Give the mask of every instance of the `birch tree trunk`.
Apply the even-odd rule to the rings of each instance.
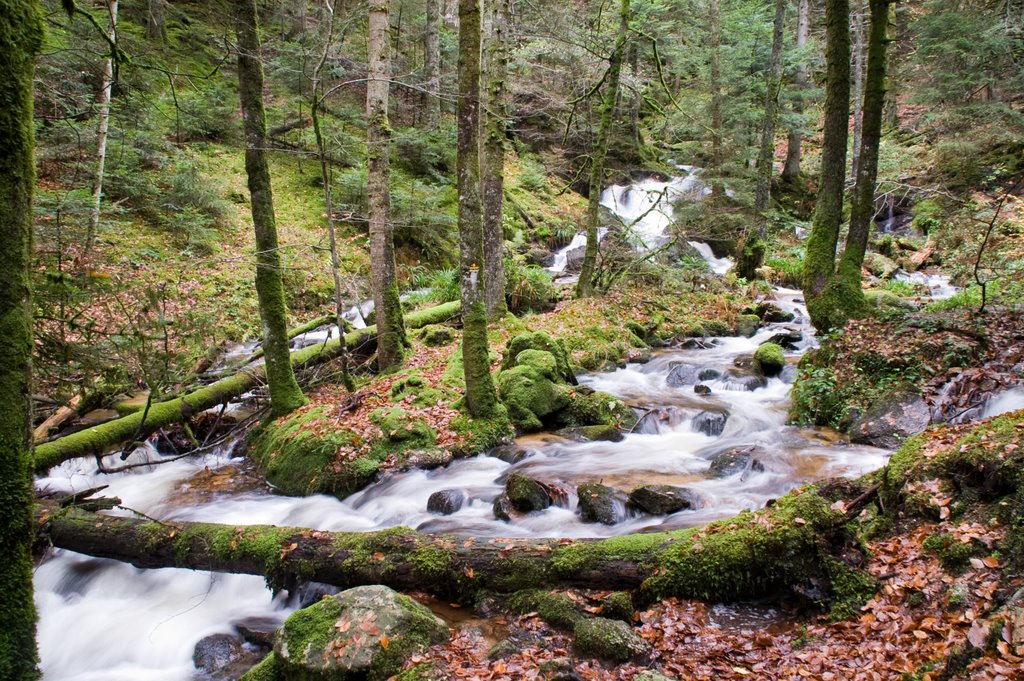
[[[262,326],[272,414],[277,415],[288,413],[305,402],[291,366],[287,333],[287,318],[271,182],[266,154],[267,144],[265,115],[262,97],[263,73],[256,0],[236,0],[236,28],[238,44],[238,62],[239,92],[245,136],[245,162],[256,243],[256,266],[255,283]]]
[[[43,26],[38,5],[34,0],[0,0],[0,102],[0,139],[4,140],[0,161],[0,544],[3,548],[3,559],[0,565],[0,611],[4,619],[0,631],[0,677],[12,681],[30,681],[39,678],[35,633],[36,617],[32,589],[32,460],[30,444],[31,405],[32,309],[30,293],[30,272],[32,264],[32,196],[35,182],[34,165],[33,81],[35,57],[42,43]]]
[[[506,314],[504,256],[504,234],[502,221],[504,177],[504,164],[506,144],[507,107],[505,82],[508,65],[508,22],[511,0],[485,0],[489,15],[486,55],[486,97],[483,109],[483,134],[481,146],[481,186],[484,238],[484,271],[485,305],[489,319],[499,319]]]
[[[459,200],[458,222],[460,238],[460,281],[463,327],[462,356],[465,376],[467,409],[476,418],[492,416],[497,404],[497,397],[490,369],[484,287],[484,256],[482,214],[480,191],[480,68],[481,20],[479,0],[459,0],[458,83],[458,104],[457,180]]]
[[[620,0],[620,22],[615,44],[611,53],[603,91],[597,137],[591,163],[586,230],[587,241],[580,275],[575,292],[577,297],[588,297],[592,295],[596,272],[598,248],[598,231],[600,215],[600,198],[603,187],[605,164],[619,91],[621,70],[627,42],[631,13],[630,0]]]
[[[388,117],[391,59],[389,0],[372,0],[369,5],[368,43],[369,61],[369,73],[367,85],[368,185],[369,222],[372,282],[378,338],[377,362],[379,371],[387,371],[401,364],[406,340],[398,289],[393,238],[393,227],[390,222],[390,188],[389,184],[390,126]]]
[[[775,0],[772,46],[767,76],[759,153],[757,163],[757,177],[755,193],[754,228],[741,241],[737,255],[736,268],[738,276],[751,280],[757,278],[757,269],[762,266],[765,250],[764,240],[767,224],[767,213],[770,201],[771,181],[774,157],[776,123],[783,68],[783,40],[787,0]]]
[[[789,131],[786,158],[782,175],[782,180],[791,184],[796,182],[800,174],[803,135],[798,124]],[[799,54],[809,41],[810,28],[810,13],[809,0],[798,0],[798,10],[796,47]],[[809,84],[809,75],[805,60],[801,57],[794,81],[798,93],[793,106],[794,114],[803,114],[804,108],[803,95]]]
[[[424,35],[425,78],[423,98],[424,126],[430,130],[437,128],[441,120],[440,77],[441,60],[440,43],[441,7],[441,0],[425,0],[425,15],[426,23]]]
[[[812,230],[807,242],[803,276],[803,290],[812,322],[819,331],[830,330],[839,320],[835,314],[839,302],[826,295],[826,288],[835,274],[835,255],[842,219],[849,118],[850,72],[849,0],[825,0],[826,37],[826,91],[820,185],[812,223]]]
[[[110,113],[110,105],[113,80],[113,54],[109,54],[105,59],[102,73],[101,88],[97,102],[98,114],[97,146],[95,171],[92,190],[92,202],[86,236],[85,251],[86,258],[90,257],[98,228],[101,204]],[[116,43],[118,0],[109,0],[107,4],[109,19],[108,37],[111,44]]]

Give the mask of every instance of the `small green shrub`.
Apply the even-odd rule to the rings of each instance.
[[[548,272],[541,268],[533,265],[523,265],[512,259],[505,259],[504,264],[506,279],[506,300],[509,310],[515,314],[519,314],[530,311],[535,312],[541,312],[552,309],[557,299],[557,293],[553,285],[551,277]]]

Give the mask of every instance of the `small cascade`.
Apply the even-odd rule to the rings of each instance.
[[[894,278],[898,281],[906,282],[918,285],[929,291],[929,297],[935,300],[941,300],[950,298],[956,293],[958,289],[950,284],[950,276],[942,274],[930,274],[923,272],[915,272],[909,273],[901,271],[896,273]]]
[[[989,418],[1015,411],[1024,410],[1024,386],[1013,388],[993,396],[984,404],[980,418]]]

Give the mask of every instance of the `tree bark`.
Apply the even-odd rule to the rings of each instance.
[[[425,78],[423,98],[424,126],[429,130],[437,129],[441,118],[440,78],[441,62],[440,39],[441,15],[441,0],[425,0],[425,19],[426,23],[424,35]]]
[[[166,42],[166,0],[148,0],[146,22],[146,37],[156,42],[162,43]]]
[[[483,134],[481,146],[481,186],[484,238],[484,271],[485,305],[489,319],[501,319],[507,312],[505,290],[503,208],[504,178],[504,164],[506,145],[507,106],[505,82],[508,65],[508,22],[511,0],[485,0],[489,12],[486,69],[486,97],[483,109]]]
[[[850,176],[856,182],[861,156],[861,148],[863,129],[863,108],[866,46],[864,39],[864,9],[862,0],[852,0],[853,10],[851,17],[853,42],[852,49],[852,84],[853,118],[851,171]]]
[[[101,87],[97,102],[98,110],[97,149],[92,191],[92,202],[86,236],[85,251],[86,258],[90,258],[98,227],[100,213],[105,166],[106,150],[109,125],[111,93],[113,84],[113,53],[105,58],[101,80]],[[111,44],[116,43],[118,0],[110,0],[107,4],[109,19],[108,37]]]
[[[798,122],[789,132],[786,159],[782,175],[782,180],[793,185],[798,179],[800,174],[803,135]],[[810,0],[798,0],[798,10],[796,47],[798,52],[802,52],[809,39],[810,29]],[[804,110],[803,95],[809,84],[809,75],[805,60],[801,54],[800,62],[795,75],[794,84],[798,90],[793,107],[794,114],[801,115]]]
[[[838,265],[837,276],[845,290],[844,298],[847,302],[848,312],[852,315],[867,312],[861,285],[861,271],[871,227],[875,212],[874,200],[881,133],[886,96],[885,92],[887,36],[889,6],[892,0],[870,0],[870,19],[865,89],[864,93],[861,156],[852,200],[849,230],[845,249]]]
[[[710,111],[712,134],[712,149],[710,162],[712,174],[719,173],[724,162],[724,153],[722,136],[724,125],[722,106],[721,65],[721,33],[720,0],[709,0],[708,8],[710,61],[709,65]],[[722,182],[712,177],[712,196],[717,198],[724,195],[724,187]]]
[[[828,502],[810,491],[776,508],[742,516],[704,528],[599,539],[474,538],[420,534],[404,526],[370,533],[338,533],[299,528],[221,525],[178,521],[164,522],[98,515],[76,509],[41,508],[37,517],[44,536],[56,547],[127,562],[141,568],[175,567],[263,575],[272,587],[289,588],[304,581],[317,581],[345,588],[380,583],[401,590],[424,590],[448,598],[468,600],[483,591],[510,592],[525,588],[578,587],[601,589],[638,589],[642,602],[672,597],[728,601],[762,596],[781,588],[805,586],[812,582],[826,586],[836,560],[830,553],[848,541],[844,526],[848,515],[828,509]]]
[[[3,561],[0,567],[0,611],[4,619],[0,631],[0,677],[14,681],[29,681],[39,678],[37,649],[35,640],[36,618],[32,589],[32,544],[31,407],[32,310],[30,276],[32,265],[32,198],[35,180],[34,163],[33,82],[35,59],[43,38],[42,18],[37,1],[0,0],[0,103],[0,138],[4,141],[0,157],[0,544],[3,548]]]
[[[257,12],[255,0],[236,0],[236,29],[238,44],[238,63],[239,91],[245,135],[245,162],[257,250],[255,283],[262,326],[272,413],[276,415],[286,414],[304,403],[305,399],[296,381],[290,360],[287,333],[287,319],[271,183],[266,153],[267,141],[265,115],[263,103],[263,72]]]
[[[586,232],[587,240],[580,274],[575,293],[577,297],[588,297],[592,295],[596,275],[598,247],[598,230],[600,219],[600,198],[603,188],[605,164],[612,128],[614,124],[614,115],[619,93],[621,70],[627,44],[631,14],[630,0],[620,0],[619,27],[614,46],[608,61],[608,68],[605,78],[596,143],[592,156],[589,183],[588,207],[586,219]]]
[[[118,444],[134,438],[143,438],[163,427],[184,420],[197,413],[224,403],[245,393],[260,385],[267,375],[265,365],[248,368],[180,397],[151,405],[143,421],[142,411],[39,445],[35,449],[35,471],[41,474],[65,461],[82,456],[97,455]],[[376,333],[376,326],[372,326],[345,335],[344,345],[340,339],[333,339],[325,343],[306,347],[291,354],[290,361],[295,370],[311,367],[336,357],[343,347],[357,349],[372,341]],[[407,321],[410,328],[418,328],[430,324],[442,323],[459,315],[459,304],[452,302],[410,314]]]
[[[757,271],[762,265],[765,252],[764,238],[767,226],[767,212],[769,208],[775,144],[775,133],[779,95],[781,87],[783,64],[783,40],[787,0],[775,0],[772,46],[766,82],[764,109],[757,166],[757,176],[755,192],[754,227],[740,242],[736,262],[737,276],[752,280],[758,277]]]
[[[824,294],[835,273],[835,254],[842,220],[849,117],[850,73],[849,0],[825,0],[826,35],[826,93],[824,119],[824,133],[821,166],[820,188],[813,217],[811,233],[807,241],[803,276],[803,290],[812,322],[819,331],[826,331],[843,322],[837,311],[839,302]]]
[[[378,337],[377,363],[379,371],[386,371],[401,365],[406,340],[397,280],[392,226],[390,220],[390,127],[388,115],[388,104],[390,87],[391,55],[389,0],[373,0],[369,5],[368,39],[369,67],[367,86],[368,206],[372,282]]]
[[[459,95],[458,107],[457,178],[459,200],[458,221],[460,240],[460,284],[463,325],[462,356],[465,376],[467,408],[473,417],[480,418],[491,416],[498,404],[493,379],[490,372],[489,349],[484,291],[485,287],[483,232],[480,190],[480,68],[481,22],[479,0],[459,0],[459,46],[458,69]]]

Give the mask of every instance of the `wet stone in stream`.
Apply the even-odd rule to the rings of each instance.
[[[732,475],[750,470],[760,472],[765,470],[762,462],[754,456],[760,450],[756,447],[746,447],[725,452],[714,457],[709,468],[709,476],[713,478],[724,478]]]
[[[702,505],[698,496],[689,489],[665,485],[643,485],[633,490],[629,496],[629,504],[651,515],[665,515],[688,509],[698,508]]]
[[[450,515],[461,509],[467,499],[467,495],[463,490],[447,489],[432,493],[427,502],[427,508],[428,512],[444,515]]]
[[[626,499],[624,494],[615,489],[599,483],[585,483],[578,486],[577,491],[580,515],[583,522],[613,525],[625,516],[626,505]]]
[[[696,431],[712,437],[717,437],[723,434],[728,417],[727,413],[708,411],[704,411],[695,415],[691,421],[691,427]]]

